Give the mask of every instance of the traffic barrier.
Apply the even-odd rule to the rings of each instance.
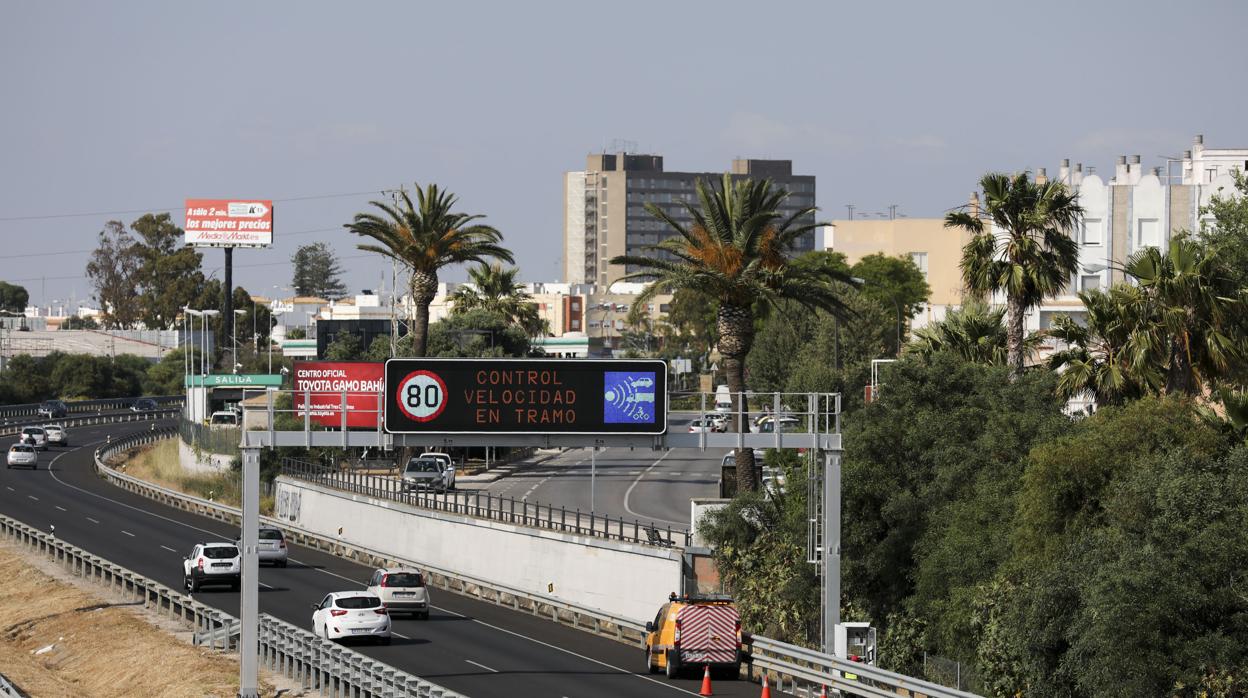
[[[765,674],[762,678],[762,690],[759,698],[771,698],[771,694],[769,682],[768,678]]]
[[[107,410],[125,409],[131,407],[139,397],[115,398],[67,402],[66,406],[71,414],[76,413],[99,412]],[[21,404],[0,406],[0,420],[9,420],[17,417],[37,415],[38,409],[42,403],[27,403]],[[181,404],[185,398],[180,394],[170,396],[157,396],[150,398],[160,405]]]
[[[59,424],[67,428],[92,425],[152,421],[169,418],[177,415],[182,411],[178,408],[145,412],[131,412],[109,415],[98,415],[52,419],[41,418],[36,420],[25,420],[0,426],[0,437],[19,434],[24,427],[31,426],[42,426],[46,424]]]
[[[704,674],[701,686],[701,689],[698,695],[701,696],[714,696],[712,686],[709,665],[704,665]]]
[[[380,662],[266,614],[259,614],[259,654],[261,666],[298,682],[305,689],[315,689],[322,695],[386,698],[397,696],[414,696],[434,698],[466,698],[438,685]],[[139,600],[145,608],[192,627],[194,644],[229,652],[237,652],[240,623],[238,619],[203,604],[186,595],[4,515],[0,515],[0,534],[63,565],[69,572]]]

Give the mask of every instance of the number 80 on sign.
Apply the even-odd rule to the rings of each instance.
[[[395,396],[399,409],[412,420],[419,422],[427,422],[436,418],[444,411],[447,401],[447,385],[439,375],[427,370],[418,370],[410,373],[400,382],[398,392]]]

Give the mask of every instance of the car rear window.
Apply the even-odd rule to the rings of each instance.
[[[27,427],[23,429],[23,434],[44,434],[44,430],[40,427]]]
[[[238,556],[238,551],[236,547],[232,546],[215,546],[204,548],[203,553],[204,557],[212,559],[229,559]]]
[[[336,607],[344,609],[364,609],[380,607],[382,605],[380,599],[374,596],[354,596],[339,598],[336,601]]]
[[[274,529],[260,529],[258,533],[260,540],[282,540],[283,536],[280,530]]]
[[[418,573],[390,573],[385,576],[383,586],[388,587],[424,587],[422,575]]]
[[[29,453],[34,451],[33,447],[26,445],[13,445],[10,450],[17,452]]]

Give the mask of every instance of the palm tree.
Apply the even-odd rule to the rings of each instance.
[[[1155,320],[1148,330],[1152,348],[1165,356],[1165,388],[1167,393],[1199,394],[1208,385],[1227,373],[1245,354],[1245,345],[1236,325],[1245,303],[1223,274],[1214,256],[1206,254],[1201,244],[1184,236],[1170,240],[1167,253],[1151,246],[1131,256],[1124,269],[1136,281],[1155,314]]]
[[[453,212],[457,197],[431,183],[425,190],[416,185],[417,202],[415,206],[405,190],[400,190],[393,206],[377,201],[369,202],[384,214],[358,213],[346,228],[352,233],[377,240],[380,244],[360,244],[359,249],[384,255],[405,266],[409,272],[409,288],[412,305],[412,354],[420,358],[425,355],[428,332],[429,306],[436,294],[438,286],[438,270],[453,263],[482,262],[489,257],[513,263],[512,253],[501,245],[502,235],[495,228],[475,222],[483,216]]]
[[[453,314],[464,314],[474,309],[483,309],[500,315],[523,328],[530,337],[540,336],[548,330],[548,324],[540,316],[532,297],[516,279],[519,268],[504,268],[501,263],[481,264],[468,270],[471,283],[459,286],[451,297]]]
[[[1025,313],[1047,297],[1056,295],[1078,269],[1078,245],[1069,233],[1082,216],[1083,210],[1072,193],[1059,181],[1033,182],[1025,172],[1012,176],[996,173],[985,174],[979,182],[984,194],[984,218],[976,212],[958,211],[946,214],[945,227],[963,228],[973,235],[964,248],[961,265],[965,284],[971,293],[982,296],[1001,291],[1006,297],[1008,359],[1012,380],[1020,376],[1024,365],[1024,337],[1023,324]]]
[[[1066,347],[1055,352],[1049,357],[1049,367],[1060,372],[1057,389],[1060,395],[1068,399],[1086,392],[1092,394],[1099,404],[1121,404],[1127,400],[1160,392],[1163,382],[1162,373],[1158,368],[1160,358],[1151,339],[1139,331],[1150,322],[1149,305],[1138,287],[1119,283],[1107,291],[1095,290],[1078,294],[1086,309],[1085,320],[1082,324],[1065,315],[1058,316],[1046,334],[1065,343]]]
[[[1008,344],[1006,330],[1002,323],[1005,313],[1003,309],[990,309],[985,302],[972,300],[957,310],[951,311],[940,321],[914,331],[915,339],[905,350],[908,354],[929,357],[935,353],[944,351],[954,353],[967,361],[993,365],[1004,365],[1008,357]],[[1033,334],[1025,338],[1023,344],[1025,355],[1029,355],[1038,347],[1039,338]]]
[[[756,304],[775,305],[785,300],[795,301],[809,310],[823,309],[842,319],[850,314],[832,281],[855,285],[849,276],[840,272],[822,273],[791,263],[788,255],[797,239],[820,224],[802,222],[818,209],[805,207],[784,218],[778,211],[789,193],[773,187],[771,180],[734,180],[725,173],[719,186],[696,182],[698,205],[682,204],[692,221],[684,224],[651,203],[645,208],[677,234],[652,247],[654,256],[628,255],[614,257],[610,263],[637,268],[624,279],[650,281],[633,305],[643,305],[659,293],[693,291],[719,302],[716,314],[717,342],[730,393],[744,395],[744,364],[753,342]],[[738,449],[735,460],[739,493],[756,490],[754,454],[751,448]],[[746,425],[745,412],[733,414],[733,429],[744,432]]]

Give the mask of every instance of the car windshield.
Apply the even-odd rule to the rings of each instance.
[[[203,556],[212,559],[230,559],[238,556],[238,549],[233,546],[213,546],[211,547],[205,547],[203,551]]]
[[[382,586],[391,587],[423,587],[424,585],[421,574],[417,573],[390,573],[385,576],[385,580]]]
[[[405,472],[412,473],[440,473],[440,468],[439,463],[435,460],[429,459],[419,459],[408,463]]]
[[[135,404],[136,407],[145,408],[151,408],[155,406],[155,402],[150,399],[138,399]]]
[[[283,536],[280,530],[274,529],[260,529],[258,533],[260,540],[282,540]]]
[[[212,423],[217,424],[235,424],[235,416],[231,413],[219,414],[213,414],[211,418]]]
[[[336,599],[336,607],[344,609],[363,609],[376,608],[382,605],[380,599],[375,596],[354,596],[350,597],[344,597]]]

